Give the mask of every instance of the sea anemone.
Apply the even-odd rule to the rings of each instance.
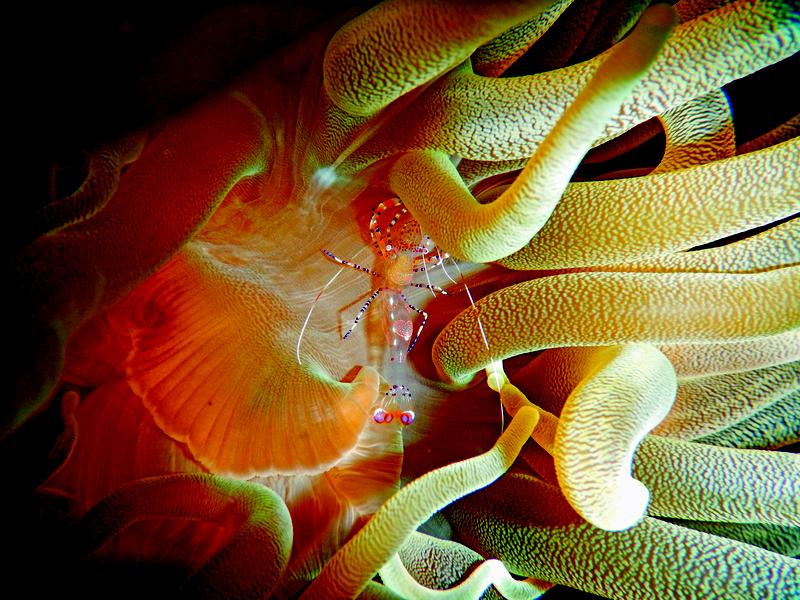
[[[676,5],[586,0],[463,3],[428,0],[387,0],[379,4],[307,15],[245,4],[222,7],[195,21],[141,85],[159,111],[96,138],[86,163],[54,158],[49,200],[31,209],[16,232],[11,267],[15,393],[3,410],[4,453],[15,492],[7,512],[21,569],[37,559],[53,576],[31,584],[45,590],[241,598],[427,598],[448,587],[452,597],[556,597],[565,586],[611,598],[800,598],[800,376],[800,120],[764,97],[764,118],[750,126],[737,90],[771,85],[798,67],[800,4],[778,0],[681,0]],[[414,410],[388,422],[384,408],[412,401]],[[247,33],[249,40],[273,36],[276,43],[227,44]],[[165,93],[192,82],[191,94]]]

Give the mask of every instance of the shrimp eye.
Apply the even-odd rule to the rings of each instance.
[[[392,418],[390,414],[389,414],[383,409],[379,408],[374,411],[373,416],[373,420],[377,423],[390,422]]]
[[[415,412],[408,410],[410,411],[405,411],[401,413],[400,418],[404,425],[408,425],[412,424],[415,420]]]

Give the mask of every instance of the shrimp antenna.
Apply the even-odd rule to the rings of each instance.
[[[475,304],[470,290],[467,284],[463,274],[457,262],[453,261],[454,265],[458,271],[461,281],[463,284],[472,308],[475,312],[478,325],[482,338],[484,344],[487,350],[490,350],[487,338],[480,317],[479,312]]]
[[[472,307],[475,312],[478,325],[484,344],[488,352],[490,350],[487,337],[486,336],[479,313],[475,304],[470,290],[467,284],[463,274],[457,262],[453,261],[453,264],[456,268],[459,274],[462,284],[463,284],[469,300]],[[501,401],[500,406],[500,431],[502,435],[505,426],[503,407]],[[444,271],[448,278],[454,283],[456,283],[450,276],[445,269]]]
[[[298,365],[302,364],[300,353],[301,344],[304,333],[310,320],[312,314],[321,296],[335,280],[344,270],[344,266],[342,266],[327,282],[320,290],[316,296],[307,314],[299,334],[296,349],[296,358]],[[356,258],[365,250],[363,248],[353,256]]]

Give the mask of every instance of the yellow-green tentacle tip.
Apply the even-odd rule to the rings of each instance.
[[[538,412],[531,408],[521,409],[493,448],[484,454],[431,471],[400,490],[381,507],[367,524],[346,544],[337,552],[307,589],[303,597],[307,599],[327,598],[336,599],[355,597],[382,566],[397,552],[409,535],[434,513],[463,496],[488,485],[501,476],[511,465],[538,422]]]
[[[600,349],[594,355],[595,371],[580,383],[568,398],[561,414],[555,440],[555,465],[560,487],[571,506],[585,519],[601,529],[618,531],[630,528],[643,518],[649,501],[649,492],[643,484],[630,476],[634,451],[646,434],[670,411],[677,389],[677,381],[674,370],[665,356],[652,346],[632,344],[624,346]]]

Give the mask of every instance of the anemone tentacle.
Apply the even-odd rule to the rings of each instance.
[[[709,597],[726,598],[765,597],[788,600],[800,594],[800,576],[796,560],[743,543],[695,531],[648,517],[635,527],[623,532],[606,532],[582,521],[569,507],[556,488],[526,475],[512,474],[500,479],[495,485],[471,495],[454,504],[446,513],[460,540],[479,552],[500,558],[514,574],[540,578],[611,598],[653,600],[666,597],[698,598]],[[677,574],[672,566],[676,563],[687,566]],[[581,572],[591,572],[593,577],[581,577]]]
[[[435,590],[427,588],[418,583],[408,572],[396,553],[379,571],[382,580],[390,587],[400,592],[404,597],[415,598],[421,600],[441,598],[465,599],[470,598],[480,598],[485,590],[492,585],[508,600],[532,600],[539,597],[552,586],[534,581],[518,581],[513,578],[501,561],[492,559],[481,562],[462,582],[446,590]]]
[[[677,252],[615,265],[608,265],[584,269],[608,271],[614,270],[644,272],[711,272],[750,273],[791,266],[800,265],[800,219],[794,218],[790,220],[771,227],[765,231],[724,245],[700,250]]]
[[[746,341],[714,344],[698,344],[666,345],[660,346],[660,350],[666,355],[675,368],[679,378],[688,378],[755,370],[800,360],[800,330],[792,329],[784,333]]]
[[[130,99],[148,106],[133,135],[123,122],[112,128],[122,145],[92,131],[82,146],[99,148],[77,193],[48,206],[40,197],[25,220],[40,230],[15,248],[10,298],[18,387],[0,417],[0,452],[13,473],[12,543],[22,565],[55,575],[25,579],[48,588],[118,585],[133,595],[366,598],[535,596],[557,583],[616,599],[800,597],[800,465],[796,451],[800,438],[800,140],[795,99],[785,90],[800,57],[799,0],[686,0],[649,7],[651,0],[386,0],[308,11],[300,7],[227,6],[186,29],[193,42],[150,57],[186,105],[161,100],[163,90],[146,81]],[[385,306],[364,310],[379,282],[349,269],[335,274],[320,247],[381,274],[415,263],[407,301],[428,324],[407,357],[385,348],[421,325]],[[396,385],[414,394],[414,424],[375,421],[372,414]],[[193,106],[185,89],[223,70],[226,86]],[[143,48],[139,13],[114,24],[125,48]],[[364,306],[359,336],[344,334],[359,306]],[[61,398],[62,435],[57,430],[55,399]],[[105,86],[116,78],[81,72]]]
[[[395,0],[388,0],[358,16],[337,32],[327,46],[324,59],[324,79],[327,92],[336,105],[352,114],[366,116],[374,114],[402,95],[437,77],[468,58],[477,47],[514,25],[539,13],[547,7],[547,0],[532,2],[493,2],[489,4],[471,5],[467,11],[455,4],[420,1],[412,3]],[[416,27],[406,27],[409,21],[416,22]]]
[[[312,598],[341,598],[355,596],[374,575],[399,549],[410,534],[434,513],[459,498],[494,481],[508,469],[538,422],[538,415],[535,410],[528,408],[519,412],[492,449],[486,453],[430,472],[401,489],[381,507],[359,533],[339,550],[307,589],[303,597]]]
[[[605,530],[614,531],[630,528],[644,517],[649,498],[648,489],[630,475],[634,452],[640,441],[668,413],[674,399],[677,386],[674,370],[665,357],[655,348],[643,345],[627,345],[595,351],[592,356],[593,372],[572,391],[562,410],[556,434],[554,459],[560,489],[572,507],[587,521]]]
[[[495,160],[526,159],[533,155],[566,109],[606,58],[604,54],[589,61],[554,71],[512,78],[479,77],[466,67],[453,72],[431,85],[402,123],[388,126],[362,149],[355,161],[360,162],[415,148],[430,148],[444,153],[474,160]],[[655,116],[792,55],[800,49],[800,28],[795,17],[797,6],[777,0],[738,0],[676,27],[645,79],[634,91],[595,143],[606,141]],[[408,131],[416,134],[409,140]]]
[[[440,372],[454,381],[464,383],[475,373],[496,359],[558,346],[607,345],[629,342],[668,343],[690,342],[694,343],[744,340],[781,333],[800,327],[800,309],[793,294],[800,283],[800,270],[794,267],[755,274],[573,273],[537,279],[510,286],[483,298],[475,304],[492,352],[487,351],[481,342],[481,334],[470,310],[466,311],[450,322],[438,336],[433,347],[434,363]],[[516,334],[521,331],[536,332],[522,339]],[[588,313],[583,310],[587,306],[593,307]]]
[[[693,441],[724,447],[748,449],[761,449],[772,450],[800,442],[800,423],[796,417],[800,409],[800,393],[794,392],[782,397],[778,400],[753,414],[747,418],[732,425],[720,431],[698,438]]]
[[[654,433],[668,437],[690,440],[708,435],[737,423],[779,401],[785,396],[800,390],[800,361],[756,370],[694,378],[681,382],[673,409],[654,429]]]
[[[666,134],[666,148],[661,161],[651,173],[667,172],[727,158],[736,154],[736,149],[733,122],[730,105],[726,96],[721,90],[716,90],[668,111],[659,116]]]
[[[500,75],[521,56],[542,36],[573,2],[573,0],[557,0],[538,15],[514,26],[481,46],[472,54],[471,59],[474,71],[480,75],[490,77]]]
[[[126,166],[138,159],[145,145],[145,134],[136,133],[114,143],[103,146],[90,154],[87,177],[76,191],[65,197],[54,201],[37,211],[34,234],[54,233],[58,230],[89,218],[104,208],[118,188],[121,170]]]
[[[767,132],[753,139],[738,146],[737,151],[738,155],[761,150],[799,136],[800,136],[800,113]]]
[[[796,558],[800,556],[800,528],[789,526],[747,523],[724,523],[708,521],[681,519],[670,519],[667,521],[675,524],[722,537],[738,540],[783,555]]]
[[[647,485],[651,492],[651,502],[648,510],[650,515],[727,522],[751,522],[800,527],[800,514],[797,510],[800,500],[800,456],[788,453],[723,448],[652,435],[639,446],[634,459],[634,475]],[[710,471],[716,473],[713,482],[709,482],[707,475]]]
[[[594,267],[657,257],[721,239],[792,215],[800,211],[800,184],[786,175],[800,159],[800,138],[761,151],[676,171],[642,177],[571,184],[548,221],[522,250],[500,261],[505,266],[517,269],[552,269],[576,267]],[[744,180],[752,182],[746,194],[737,182]],[[597,229],[596,222],[606,223],[605,227]],[[702,195],[703,203],[694,200]]]
[[[630,37],[617,46],[558,122],[509,189],[489,205],[478,204],[445,155],[434,153],[409,153],[394,162],[390,183],[403,198],[425,231],[429,232],[441,247],[455,257],[475,262],[486,262],[500,259],[518,250],[540,230],[552,213],[578,164],[600,132],[602,125],[618,110],[621,103],[655,58],[672,28],[675,14],[663,5],[658,5],[645,12]],[[446,225],[435,217],[443,211],[454,219]]]

